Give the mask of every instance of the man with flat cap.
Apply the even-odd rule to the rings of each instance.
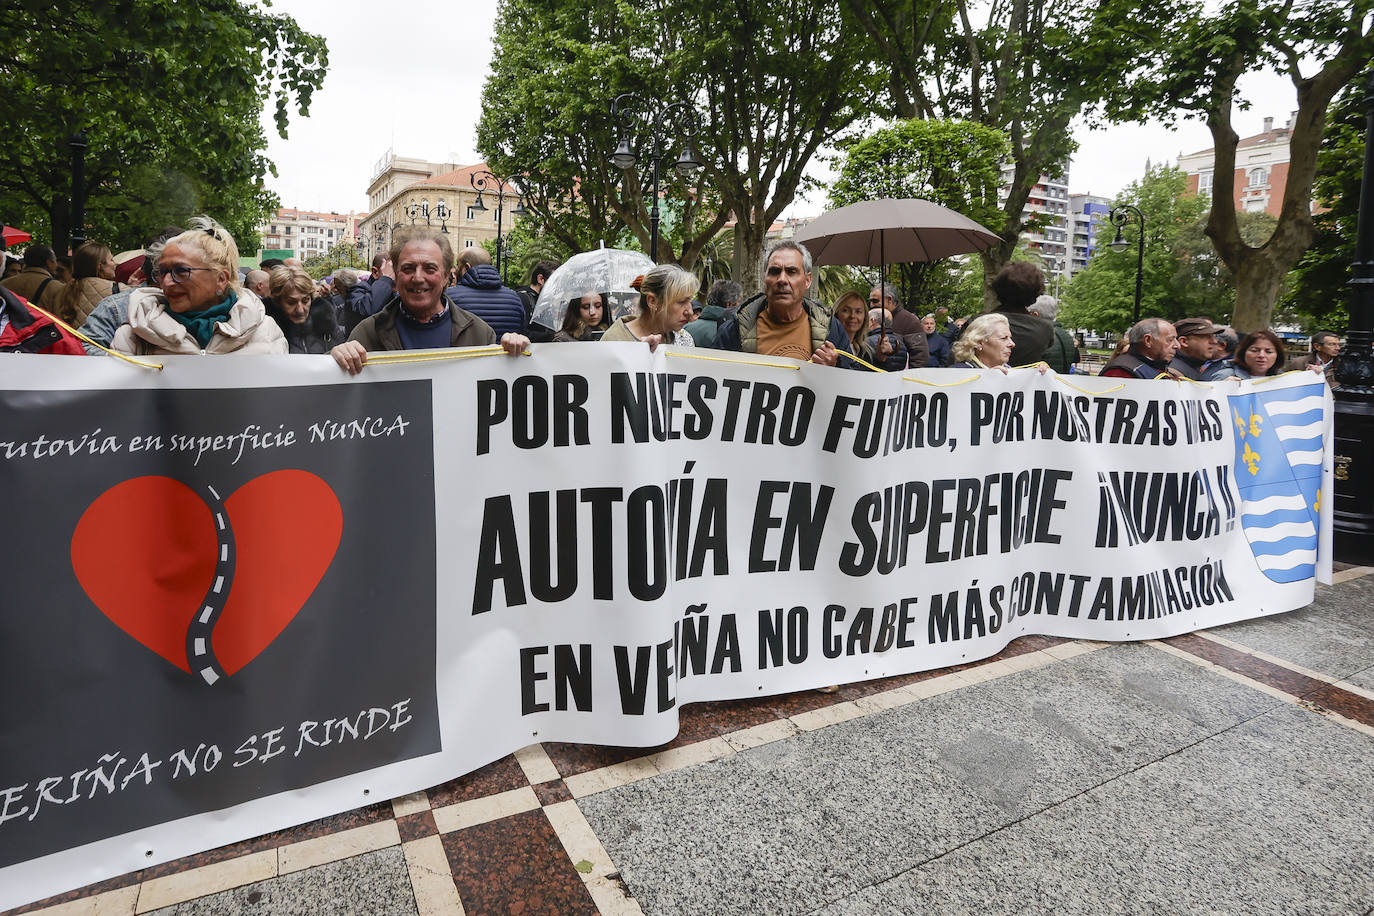
[[[1170,368],[1175,370],[1182,376],[1195,381],[1206,381],[1211,375],[1204,367],[1213,357],[1216,349],[1215,334],[1222,329],[1215,326],[1208,317],[1192,317],[1182,319],[1175,323],[1178,342],[1178,351],[1170,363]]]

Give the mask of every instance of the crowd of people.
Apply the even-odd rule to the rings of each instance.
[[[276,353],[330,354],[347,373],[360,373],[370,352],[499,345],[509,354],[523,353],[533,342],[639,342],[752,353],[859,370],[941,367],[1006,370],[1016,364],[1071,374],[1082,360],[1078,343],[1056,320],[1058,302],[1046,294],[1042,271],[1029,262],[1012,262],[989,284],[998,305],[967,322],[942,308],[921,317],[900,306],[898,290],[890,283],[844,293],[830,306],[813,297],[813,260],[804,246],[788,240],[774,244],[763,261],[762,292],[744,300],[740,282],[718,279],[700,303],[697,276],[675,264],[659,265],[634,281],[639,301],[629,314],[613,316],[608,290],[590,290],[566,303],[558,329],[530,324],[542,287],[559,266],[553,260],[536,263],[527,286],[508,289],[484,248],[472,247],[455,256],[447,235],[423,226],[399,232],[389,253],[376,255],[367,274],[342,269],[316,282],[295,259],[263,261],[256,270],[242,271],[235,239],[212,218],[198,217],[186,228],[168,227],[149,240],[143,250],[118,254],[95,242],[83,243],[64,265],[48,246],[30,245],[20,262],[9,257],[0,287],[0,352],[165,354]],[[1154,316],[1134,324],[1100,374],[1118,378],[1210,380],[1261,377],[1301,368],[1324,374],[1332,384],[1340,339],[1329,331],[1315,334],[1310,355],[1285,362],[1283,342],[1271,329],[1240,336],[1205,317],[1168,321]],[[65,330],[79,328],[84,341]]]

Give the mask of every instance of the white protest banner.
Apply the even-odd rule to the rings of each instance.
[[[1040,634],[1108,640],[1151,639],[1305,606],[1328,568],[1331,395],[1316,375],[1204,385],[945,370],[879,375],[773,360],[606,344],[536,347],[533,354],[374,364],[349,380],[325,357],[168,358],[161,373],[106,359],[13,356],[0,360],[0,476],[6,505],[0,603],[0,908],[439,783],[540,740],[654,746],[672,739],[682,703],[758,696],[963,663],[994,654],[1019,635]]]

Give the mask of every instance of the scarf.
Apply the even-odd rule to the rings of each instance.
[[[166,313],[186,328],[202,348],[206,347],[212,338],[218,322],[227,320],[238,297],[234,290],[231,288],[226,290],[226,297],[220,302],[203,310],[180,313],[167,309]]]

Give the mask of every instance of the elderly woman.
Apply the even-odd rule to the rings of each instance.
[[[158,288],[140,287],[129,297],[127,322],[116,331],[110,348],[133,355],[160,354],[287,353],[287,342],[278,325],[269,319],[261,299],[240,285],[237,246],[229,232],[207,216],[191,220],[192,228],[168,240],[158,258],[155,278]]]
[[[1283,345],[1273,330],[1265,329],[1249,333],[1241,339],[1237,347],[1235,360],[1220,370],[1208,380],[1235,378],[1243,379],[1278,375],[1282,370]]]
[[[953,347],[951,368],[1000,369],[1003,373],[1007,372],[1012,351],[1015,347],[1008,322],[1004,315],[995,312],[979,315],[966,325],[962,334]]]
[[[691,299],[699,289],[699,281],[695,275],[675,264],[654,267],[643,278],[637,316],[617,319],[601,337],[604,342],[644,341],[655,347],[661,342],[687,347],[695,346],[693,338],[683,328],[695,317]]]
[[[116,266],[113,255],[108,247],[94,242],[88,242],[79,247],[73,259],[73,279],[67,284],[56,311],[57,316],[74,327],[80,327],[101,300],[120,290],[120,285],[114,282]]]
[[[270,301],[267,305],[268,313],[277,323],[287,340],[289,353],[322,354],[330,352],[331,348],[345,339],[334,304],[329,298],[315,297],[316,283],[302,268],[293,266],[280,266],[273,269],[269,276]]]
[[[607,295],[602,293],[591,293],[568,301],[561,329],[553,337],[553,342],[579,342],[597,339],[600,335],[592,336],[597,332],[605,332],[611,325],[610,310]]]

